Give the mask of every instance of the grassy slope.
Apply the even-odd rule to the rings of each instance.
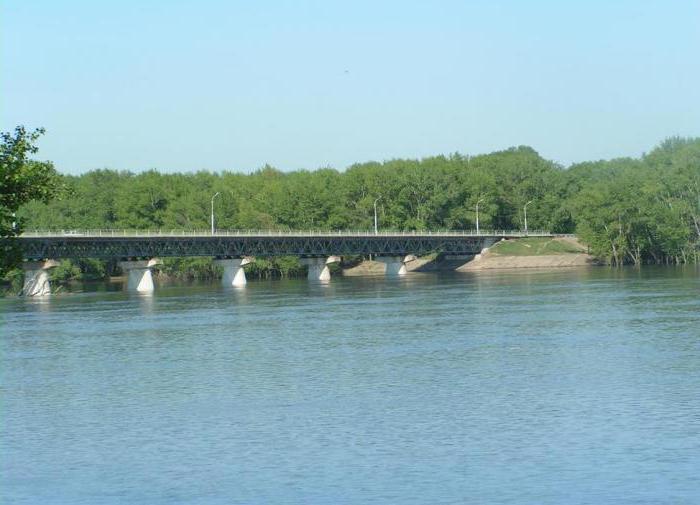
[[[538,237],[531,237],[504,241],[500,242],[491,248],[490,252],[497,255],[520,256],[536,256],[547,255],[574,254],[586,252],[584,248],[571,241],[559,239],[554,239]]]

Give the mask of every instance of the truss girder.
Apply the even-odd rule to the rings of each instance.
[[[272,237],[268,236],[158,237],[22,237],[17,239],[23,251],[25,258],[29,260],[69,258],[92,258],[115,259],[165,257],[231,257],[252,256],[261,257],[290,255],[306,257],[340,255],[395,255],[439,253],[462,255],[479,253],[483,248],[492,245],[501,236],[456,236],[420,235],[407,237],[365,236],[342,236],[324,237],[314,236]]]

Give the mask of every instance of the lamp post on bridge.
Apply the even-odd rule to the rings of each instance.
[[[530,200],[524,206],[524,227],[525,235],[528,235],[527,212],[527,206],[531,204],[534,201]]]
[[[482,201],[483,203],[484,198],[480,198],[476,203],[476,232],[478,236],[480,232],[479,221],[479,205]]]
[[[374,211],[374,232],[376,236],[378,233],[378,226],[377,209],[377,205],[378,201],[382,199],[382,196],[380,196],[374,200],[374,205],[373,203]]]
[[[214,207],[214,199],[221,194],[219,193],[221,192],[217,192],[212,196],[211,201],[211,235],[214,235],[215,231],[215,226]]]

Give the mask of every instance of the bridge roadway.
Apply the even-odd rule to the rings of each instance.
[[[154,290],[149,270],[163,257],[214,257],[224,269],[224,283],[230,285],[245,285],[245,275],[242,268],[252,257],[299,256],[309,269],[309,279],[330,280],[327,264],[339,261],[342,255],[372,255],[387,264],[387,273],[402,274],[406,272],[404,264],[417,256],[432,253],[451,255],[474,255],[504,238],[515,238],[525,236],[552,236],[547,232],[494,231],[413,231],[405,232],[383,231],[376,233],[368,231],[219,231],[212,233],[205,231],[162,230],[150,231],[110,230],[63,230],[59,231],[32,231],[24,233],[17,238],[25,259],[25,294],[48,294],[49,290],[47,270],[56,265],[55,260],[63,258],[84,258],[117,259],[129,279],[129,289],[145,292]]]
[[[213,234],[201,231],[150,231],[106,230],[72,231],[52,232],[35,231],[22,234],[18,239],[26,259],[33,260],[69,258],[136,259],[159,257],[184,257],[201,256],[216,257],[271,256],[292,255],[304,257],[318,257],[334,255],[392,255],[411,254],[420,255],[436,252],[447,254],[475,254],[503,238],[523,237],[525,233],[514,231],[480,232],[456,231],[434,232],[395,232],[335,231],[286,232],[276,231],[219,231]],[[550,236],[549,232],[530,232],[529,236]]]

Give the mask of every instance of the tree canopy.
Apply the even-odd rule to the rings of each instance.
[[[12,238],[21,233],[23,221],[17,214],[21,206],[33,201],[46,204],[56,193],[59,182],[59,177],[50,162],[41,162],[28,158],[37,152],[36,141],[45,132],[41,128],[28,133],[23,126],[18,126],[13,133],[6,132],[0,133],[0,236],[3,240],[0,249],[0,275],[18,264],[21,259]]]
[[[479,201],[479,221],[482,229],[523,229],[523,205],[532,200],[527,210],[529,228],[578,234],[596,256],[613,264],[697,261],[700,232],[700,139],[670,138],[639,159],[628,158],[582,163],[565,168],[540,156],[533,148],[522,146],[479,156],[455,154],[414,160],[402,159],[354,164],[342,172],[329,168],[283,172],[268,165],[250,174],[231,172],[162,173],[152,170],[138,173],[110,170],[94,170],[78,176],[59,176],[70,197],[46,202],[49,193],[38,193],[16,213],[29,229],[123,229],[208,229],[212,194],[221,192],[215,201],[216,226],[220,229],[371,229],[373,225],[373,204],[378,199],[379,228],[407,230],[474,229],[476,224],[476,205]],[[46,184],[54,176],[50,165],[41,165],[39,172]]]

